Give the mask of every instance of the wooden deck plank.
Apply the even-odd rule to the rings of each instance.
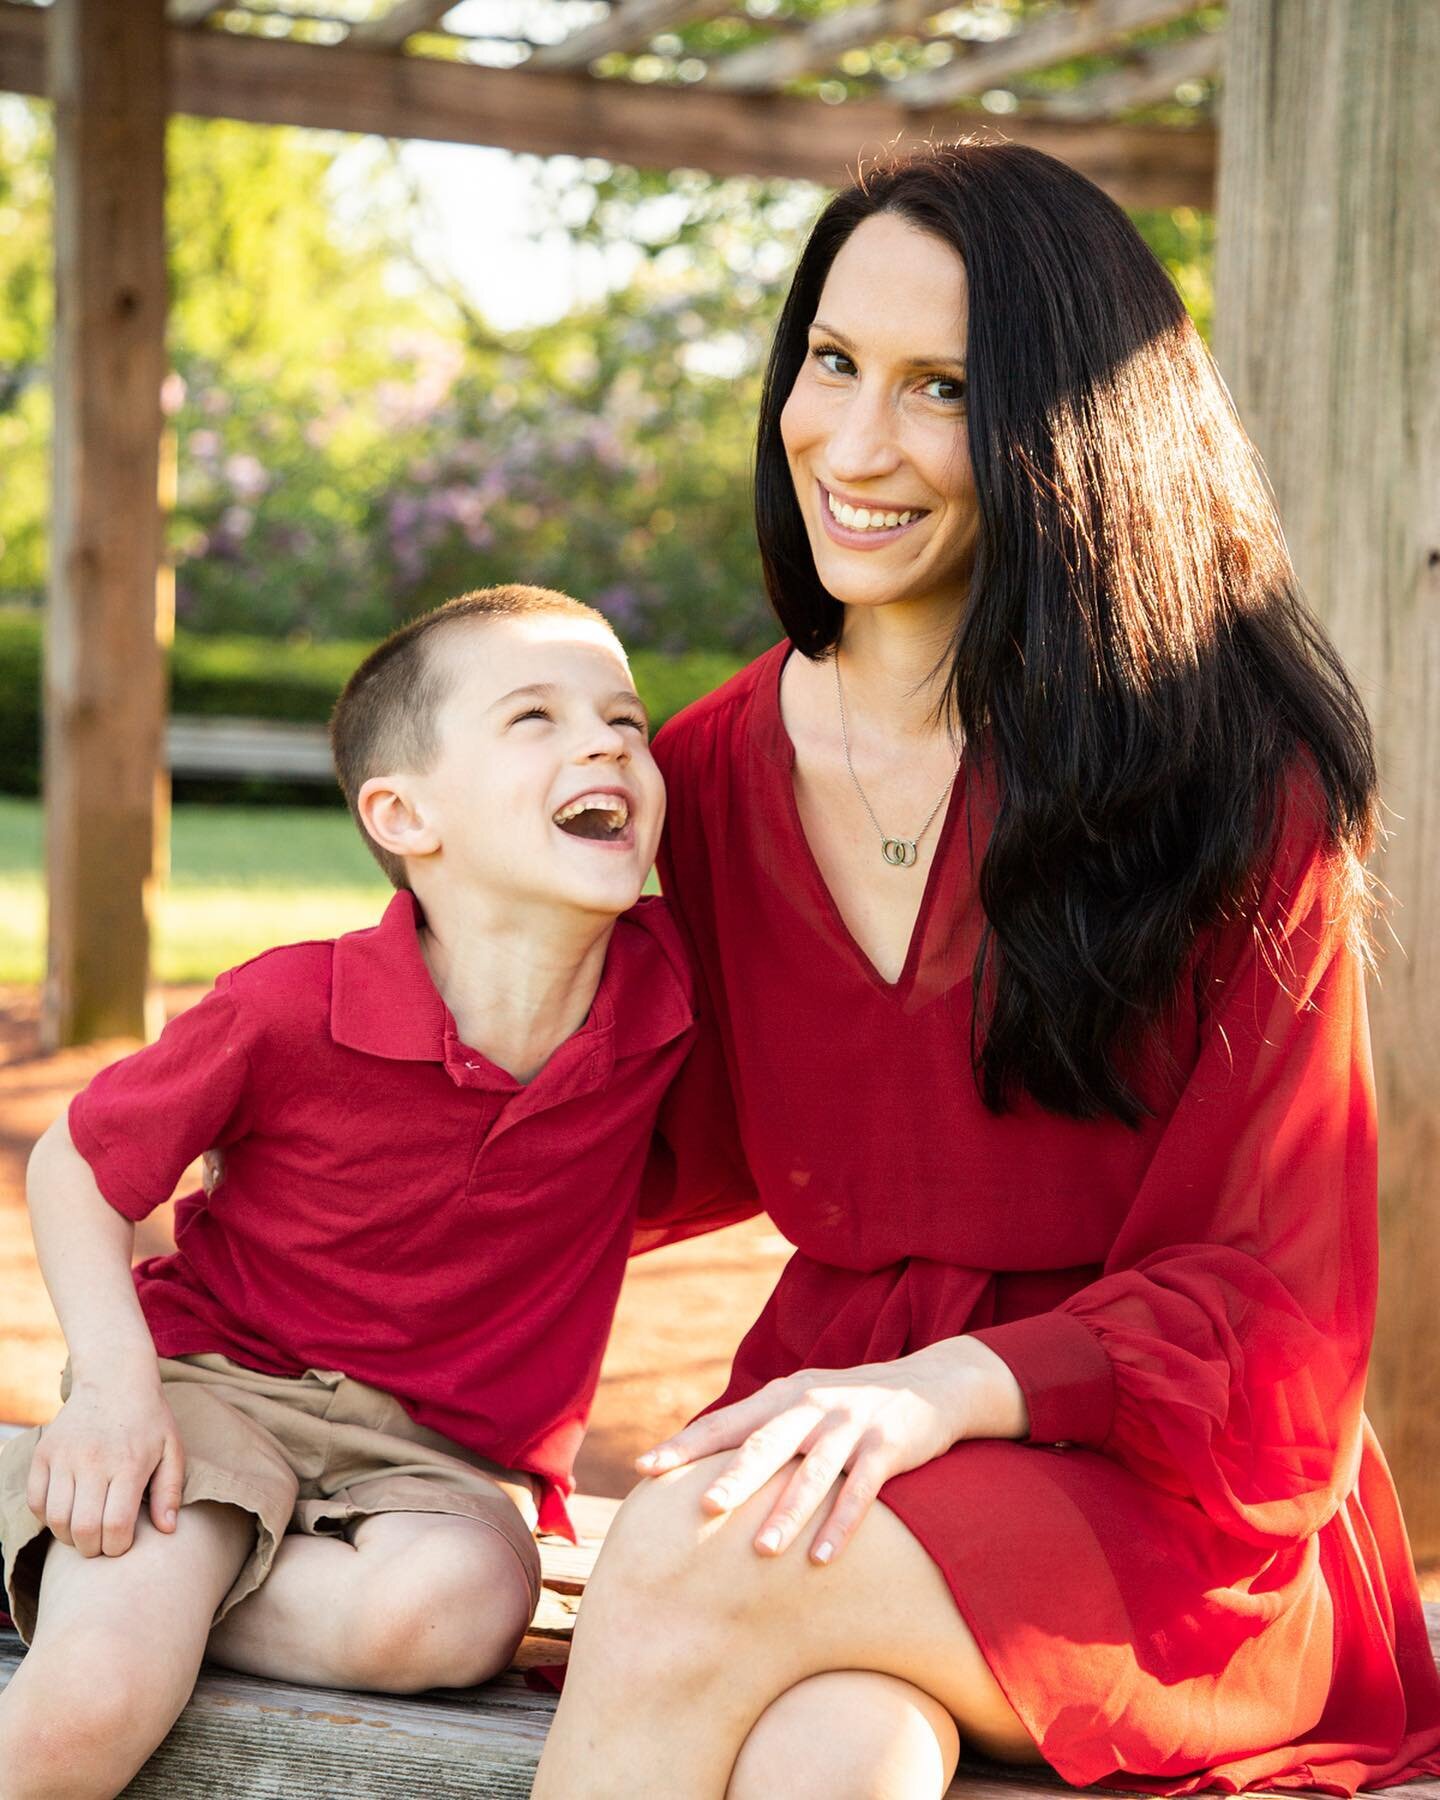
[[[532,1692],[514,1672],[479,1689],[400,1698],[289,1686],[206,1667],[192,1699],[170,1737],[125,1791],[125,1800],[194,1800],[199,1769],[207,1770],[203,1790],[210,1800],[330,1800],[342,1793],[352,1800],[446,1800],[450,1797],[526,1796],[553,1711],[554,1696]],[[950,1791],[951,1800],[1052,1800],[1067,1789],[1057,1778],[976,1761],[963,1764]],[[1391,1800],[1440,1800],[1440,1781],[1385,1789]],[[22,1653],[14,1634],[0,1634],[0,1687],[7,1681]],[[1432,1635],[1440,1631],[1440,1605],[1429,1608]]]
[[[209,1800],[330,1800],[342,1793],[352,1800],[444,1800],[527,1795],[555,1705],[554,1695],[530,1690],[520,1670],[565,1661],[581,1592],[619,1502],[585,1496],[572,1502],[571,1512],[582,1541],[578,1546],[547,1538],[540,1545],[545,1588],[540,1609],[511,1673],[478,1689],[397,1697],[291,1686],[206,1666],[184,1713],[166,1742],[125,1791],[128,1800],[189,1800],[202,1790]],[[949,1794],[956,1800],[1050,1800],[1066,1790],[1059,1778],[977,1761],[963,1763]],[[14,1633],[0,1632],[0,1688],[5,1685],[24,1651]],[[1440,1781],[1387,1788],[1389,1800],[1440,1800]],[[1432,1649],[1440,1663],[1440,1602],[1425,1608]]]

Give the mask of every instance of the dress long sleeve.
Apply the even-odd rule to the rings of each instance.
[[[1046,1313],[977,1331],[1014,1371],[1030,1405],[1032,1441],[1085,1443],[1120,1461],[1155,1487],[1195,1499],[1221,1530],[1261,1546],[1295,1542],[1321,1529],[1353,1486],[1359,1461],[1364,1378],[1375,1305],[1377,1259],[1375,1114],[1361,968],[1331,920],[1336,880],[1316,821],[1303,818],[1286,826],[1255,924],[1231,930],[1232,954],[1212,967],[1201,1051],[1099,1276]]]
[[[1377,1271],[1375,1123],[1361,969],[1333,922],[1339,874],[1327,857],[1318,786],[1302,767],[1280,802],[1270,862],[1250,913],[1207,934],[1136,1078],[1152,1109],[1139,1124],[1050,1113],[1025,1095],[1003,1114],[989,1111],[972,1074],[975,954],[985,923],[979,880],[999,797],[983,754],[969,758],[927,855],[909,956],[897,981],[883,980],[851,933],[804,836],[781,700],[784,644],[666,727],[656,743],[671,797],[666,890],[684,918],[701,974],[705,1035],[666,1116],[676,1149],[661,1207],[716,1203],[749,1175],[774,1228],[796,1246],[766,1306],[737,1352],[724,1402],[802,1368],[855,1368],[965,1334],[987,1341],[1015,1371],[1031,1408],[1031,1443],[973,1439],[885,1484],[881,1499],[929,1554],[1016,1712],[1063,1779],[1174,1792],[1318,1787],[1335,1795],[1440,1772],[1440,1690],[1393,1485],[1360,1411]]]
[[[696,1042],[662,1105],[644,1177],[632,1249],[637,1254],[746,1220],[762,1210],[741,1145],[724,1057],[713,1015],[703,1016]]]
[[[718,1009],[710,992],[703,959],[696,952],[686,904],[693,891],[677,869],[672,850],[674,818],[658,859],[663,892],[693,956],[699,1021],[695,1043],[663,1102],[642,1186],[632,1253],[637,1254],[743,1221],[763,1210],[743,1149]]]

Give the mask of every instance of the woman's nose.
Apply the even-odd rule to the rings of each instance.
[[[868,395],[861,389],[851,397],[833,426],[827,447],[827,465],[830,473],[837,479],[856,483],[892,472],[901,459],[895,441],[890,408],[878,393]]]

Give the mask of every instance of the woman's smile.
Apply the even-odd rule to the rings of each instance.
[[[868,551],[890,544],[912,531],[929,515],[928,509],[898,508],[875,501],[845,498],[818,480],[820,518],[827,533],[836,543],[848,548]]]
[[[820,584],[843,605],[875,606],[896,602],[938,603],[958,616],[968,592],[979,518],[968,450],[965,365],[968,319],[965,266],[951,247],[899,218],[881,214],[859,225],[833,259],[808,329],[808,348],[780,415],[780,433]],[[848,554],[885,551],[905,540],[894,556]]]

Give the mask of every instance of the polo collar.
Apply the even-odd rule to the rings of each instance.
[[[413,893],[403,889],[394,895],[377,926],[340,936],[334,943],[330,1019],[332,1039],[341,1046],[390,1060],[439,1062],[459,1086],[530,1093],[529,1111],[558,1081],[573,1093],[593,1090],[609,1079],[617,1057],[656,1049],[689,1029],[694,1017],[685,982],[658,942],[648,912],[661,910],[659,902],[642,901],[632,914],[617,921],[590,1014],[576,1033],[562,1044],[528,1088],[460,1040],[454,1020],[434,984],[420,948],[419,931],[424,917]]]
[[[447,1024],[453,1032],[453,1022],[423,960],[418,933],[423,918],[414,895],[406,889],[395,893],[377,926],[343,935],[335,941],[332,966],[331,1031],[334,1042],[345,1047],[393,1060],[444,1061]]]

